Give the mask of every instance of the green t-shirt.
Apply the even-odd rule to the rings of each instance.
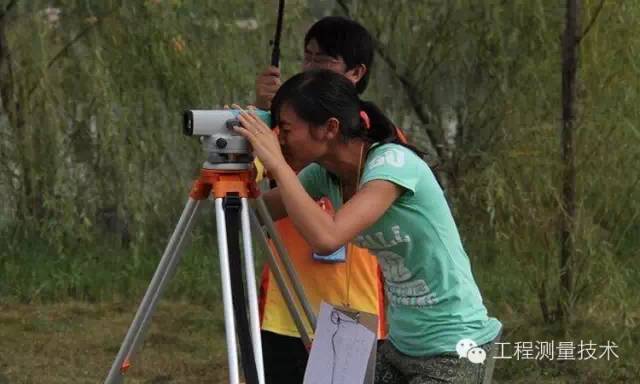
[[[373,180],[387,180],[406,190],[391,206],[376,223],[352,240],[358,246],[369,249],[377,258],[382,268],[385,280],[385,290],[388,300],[389,337],[394,346],[407,355],[416,356],[427,356],[456,351],[456,345],[463,339],[470,339],[481,345],[494,340],[501,328],[501,324],[497,319],[489,317],[473,277],[469,260],[463,248],[458,231],[443,193],[429,167],[411,150],[396,144],[386,144],[373,147],[368,154],[359,187]],[[308,193],[315,198],[327,195],[337,209],[343,204],[336,178],[318,164],[311,164],[299,173],[299,179]]]

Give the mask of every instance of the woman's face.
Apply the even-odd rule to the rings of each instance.
[[[317,160],[325,154],[327,150],[327,141],[322,132],[324,127],[314,127],[299,117],[288,103],[284,103],[280,110],[278,127],[280,132],[279,135],[280,144],[285,158],[287,162],[295,171],[299,171],[311,163]]]

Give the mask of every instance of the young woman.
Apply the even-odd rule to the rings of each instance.
[[[349,242],[368,249],[376,256],[384,272],[388,309],[389,339],[380,350],[376,370],[376,383],[481,382],[484,366],[459,357],[461,342],[469,340],[487,353],[501,329],[500,321],[488,316],[453,219],[443,194],[431,170],[412,149],[399,143],[393,124],[371,103],[361,101],[353,84],[343,76],[328,70],[313,70],[296,75],[283,84],[272,101],[272,117],[280,132],[278,136],[251,112],[240,116],[242,127],[234,128],[251,142],[254,152],[277,182],[278,187],[263,195],[275,220],[287,215],[317,254],[328,254]],[[313,200],[328,195],[337,210],[333,216],[326,213]],[[293,170],[307,166],[297,175]],[[463,350],[465,357],[469,349],[468,344]]]

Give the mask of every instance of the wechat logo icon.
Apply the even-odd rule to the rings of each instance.
[[[471,339],[462,339],[457,343],[456,347],[456,351],[460,359],[461,358],[466,358],[474,364],[483,364],[486,359],[486,351],[480,347],[478,347],[476,342]]]

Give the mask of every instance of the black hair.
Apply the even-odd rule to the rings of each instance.
[[[305,49],[312,38],[316,41],[320,49],[326,54],[335,58],[342,57],[348,70],[352,69],[358,65],[362,64],[366,66],[366,71],[364,75],[356,84],[357,93],[363,93],[367,86],[374,56],[374,42],[372,37],[368,31],[360,24],[353,20],[347,18],[336,16],[330,16],[321,19],[314,24],[312,26],[305,35],[304,44]]]
[[[325,123],[331,118],[337,118],[340,123],[340,131],[343,139],[360,138],[369,142],[388,143],[396,143],[404,145],[395,126],[376,105],[370,102],[360,100],[358,93],[352,82],[342,75],[327,69],[314,69],[294,75],[281,86],[274,97],[271,106],[272,122],[274,126],[279,124],[281,108],[285,104],[289,104],[300,118],[315,127]],[[369,129],[360,114],[361,110],[365,112],[369,119]]]

